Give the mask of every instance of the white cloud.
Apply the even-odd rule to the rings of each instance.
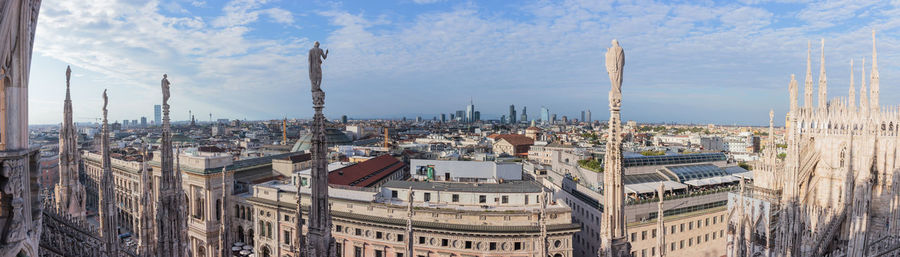
[[[523,3],[519,9],[504,9],[508,16],[477,4],[463,3],[448,9],[398,17],[376,12],[347,11],[338,3],[328,10],[307,10],[331,24],[307,24],[306,17],[263,0],[235,0],[224,5],[221,16],[172,18],[160,14],[161,3],[134,4],[96,0],[43,6],[34,54],[53,58],[103,76],[99,83],[123,86],[116,92],[152,92],[151,100],[135,100],[148,106],[157,101],[159,75],[167,71],[173,83],[173,105],[257,118],[309,114],[308,102],[305,54],[311,43],[307,38],[281,38],[283,34],[250,36],[255,25],[270,21],[288,28],[299,22],[312,30],[327,30],[323,46],[331,51],[325,66],[325,89],[329,96],[328,113],[365,117],[387,116],[413,109],[424,114],[453,111],[474,96],[484,116],[505,111],[509,104],[536,106],[546,105],[560,115],[592,108],[596,114],[605,109],[608,86],[602,58],[611,38],[619,39],[629,59],[625,76],[625,116],[648,121],[766,121],[768,108],[787,105],[786,86],[790,73],[802,74],[805,65],[803,48],[807,39],[827,37],[829,81],[835,81],[831,88],[840,92],[847,59],[869,55],[867,30],[873,26],[886,33],[879,33],[882,81],[900,78],[889,71],[898,67],[900,18],[897,7],[851,3],[810,3],[795,15],[754,5],[698,3],[576,1]],[[57,115],[45,119],[58,120]]]

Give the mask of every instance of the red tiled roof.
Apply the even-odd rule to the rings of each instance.
[[[490,136],[488,136],[494,139],[496,141],[505,140],[511,144],[514,145],[532,145],[534,144],[532,139],[527,137],[523,135],[515,134],[495,134]]]
[[[329,184],[343,185],[347,186],[366,187],[370,186],[374,184],[397,171],[406,168],[404,163],[389,155],[383,155],[356,164],[329,172],[328,178]]]

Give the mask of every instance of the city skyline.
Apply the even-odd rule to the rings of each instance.
[[[323,70],[332,80],[324,84],[334,104],[325,109],[326,117],[376,118],[429,117],[458,110],[473,96],[484,119],[499,119],[510,105],[552,108],[556,114],[577,117],[582,109],[603,110],[606,105],[602,53],[610,38],[618,38],[625,49],[633,50],[625,77],[627,86],[622,119],[643,122],[662,122],[764,125],[770,108],[781,118],[788,108],[784,100],[790,73],[802,75],[805,69],[804,49],[808,40],[825,39],[830,96],[846,95],[849,79],[847,68],[850,58],[860,60],[870,54],[859,50],[869,43],[862,40],[873,28],[881,32],[883,80],[890,81],[898,66],[896,3],[779,3],[675,4],[662,2],[587,6],[576,3],[556,4],[528,2],[519,7],[492,3],[459,3],[439,1],[417,1],[382,4],[360,3],[312,3],[235,1],[220,3],[193,1],[163,1],[138,5],[116,2],[90,1],[47,5],[37,26],[30,96],[30,124],[55,124],[63,120],[56,110],[62,105],[65,64],[73,65],[72,92],[75,122],[95,121],[100,115],[100,93],[106,87],[112,97],[110,121],[150,116],[159,92],[155,86],[162,73],[170,74],[174,94],[181,95],[172,114],[174,120],[189,120],[188,111],[220,118],[257,120],[312,117],[310,110],[294,106],[295,100],[308,98],[303,54],[314,39],[333,52]],[[887,85],[882,91],[884,104],[895,105],[898,92]],[[603,26],[609,20],[626,20],[620,27]],[[383,102],[397,97],[410,100]],[[382,56],[391,56],[398,61],[389,62]]]

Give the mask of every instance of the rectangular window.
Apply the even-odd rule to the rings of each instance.
[[[634,242],[636,241],[636,233],[632,232],[634,233],[631,233],[631,241]]]
[[[396,190],[392,190],[391,193],[391,197],[394,198],[398,198],[398,191]]]
[[[676,229],[675,225],[673,225],[671,226],[671,230],[670,234],[674,234],[676,233]]]
[[[647,257],[646,254],[646,249],[642,249],[641,252],[641,257]]]
[[[680,240],[679,245],[679,249],[683,249],[684,247],[684,240]]]
[[[363,255],[362,248],[358,246],[354,246],[354,256],[357,257],[363,257]]]
[[[286,245],[290,245],[291,243],[291,232],[289,231],[284,231],[284,244]]]
[[[431,197],[431,194],[427,192],[425,193],[424,194],[424,200],[425,202],[429,202]]]
[[[403,257],[403,253],[396,253],[396,255],[394,256],[399,257]]]
[[[512,249],[516,250],[520,250],[522,249],[522,245],[521,242],[515,242],[514,244],[514,248]]]
[[[701,236],[697,236],[696,239],[698,240],[696,240],[698,244],[701,243]]]
[[[715,240],[717,236],[717,235],[714,231],[712,234],[712,239]]]
[[[335,228],[336,228],[335,231],[338,232],[343,232],[342,227],[342,225],[336,225]]]
[[[375,250],[375,257],[384,257],[383,252],[382,250]]]
[[[464,248],[467,249],[472,249],[472,241],[465,241]]]
[[[449,240],[447,239],[442,239],[441,242],[441,246],[446,247],[450,246],[449,245]]]
[[[702,224],[701,220],[698,220],[697,223],[697,228],[699,228],[703,225]]]
[[[679,232],[684,232],[684,224],[680,224],[680,228]]]
[[[376,234],[376,239],[382,239],[383,237],[383,232],[377,231]]]
[[[656,229],[652,229],[651,235],[652,233],[652,238],[656,238],[657,237],[656,233],[657,235],[657,231]]]
[[[501,203],[503,204],[507,204],[509,201],[509,197],[505,195],[501,197]]]
[[[641,236],[641,240],[646,240],[647,232],[648,231],[642,231]]]
[[[358,228],[356,229],[355,230],[354,235],[359,236],[363,235],[362,234],[362,230]]]
[[[688,225],[688,230],[692,230],[693,228],[693,222],[689,222]]]
[[[707,235],[704,235],[704,242],[708,242],[709,240],[709,234],[705,234]]]
[[[688,245],[689,247],[693,245],[693,238],[689,238],[688,243]]]
[[[479,195],[479,203],[486,203],[486,196],[484,195]]]
[[[527,205],[529,204],[529,195],[526,194],[524,197],[525,197],[524,200],[524,204]]]
[[[289,222],[290,220],[290,216],[288,215],[284,215],[284,220],[285,222]]]
[[[490,242],[489,245],[489,250],[493,251],[496,250],[497,250],[497,243],[495,242]]]
[[[703,225],[708,226],[709,226],[709,218],[706,218],[705,220],[705,224]]]
[[[459,195],[457,194],[453,194],[452,197],[452,202],[459,202]]]
[[[671,250],[669,251],[675,251],[676,247],[674,246],[676,246],[674,242],[672,243],[671,244]]]
[[[404,241],[404,235],[402,234],[397,234],[397,238],[396,236],[398,242],[400,242]]]
[[[421,237],[420,235],[418,242],[419,240],[419,244],[425,244],[426,239],[424,238],[426,237]]]

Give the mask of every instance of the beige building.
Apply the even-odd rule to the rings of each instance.
[[[541,245],[541,231],[539,223],[541,185],[528,181],[498,184],[480,184],[429,182],[391,181],[378,188],[333,187],[329,189],[334,235],[337,240],[338,256],[406,256],[407,240],[412,239],[415,256],[539,256]],[[293,256],[294,215],[296,200],[296,186],[287,180],[262,183],[253,186],[253,190],[238,196],[251,205],[237,208],[252,208],[256,219],[251,226],[256,233],[254,244],[259,256]],[[546,209],[548,256],[567,257],[572,255],[572,234],[579,230],[579,226],[571,223],[570,209],[564,203],[556,202]],[[406,198],[410,187],[414,190],[412,225],[412,237],[406,230],[409,205]],[[308,210],[308,197],[309,187],[302,187],[304,216]]]

